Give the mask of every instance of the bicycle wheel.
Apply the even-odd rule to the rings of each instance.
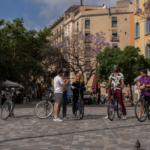
[[[121,108],[119,103],[118,102],[117,114],[118,118],[121,118],[122,117],[122,113]]]
[[[138,120],[138,121],[143,122],[147,119],[148,115],[149,112],[147,111],[149,111],[144,101],[142,100],[140,100],[136,103],[135,108],[135,115]]]
[[[12,102],[10,101],[8,101],[5,103],[4,104],[2,107],[1,114],[1,118],[2,120],[6,120],[10,115],[12,110]]]
[[[113,99],[109,100],[107,108],[107,112],[109,120],[112,121],[113,121],[113,120],[115,116],[115,104],[113,100],[111,100]]]
[[[84,105],[83,101],[80,101],[79,111],[80,119],[83,119],[84,115]]]
[[[39,102],[36,106],[35,109],[35,113],[37,117],[41,119],[45,119],[49,117],[53,112],[53,106],[51,102],[47,101],[41,101],[43,102]]]

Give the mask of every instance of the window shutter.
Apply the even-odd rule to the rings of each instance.
[[[150,33],[150,20],[147,20],[147,33]]]
[[[145,34],[149,33],[148,32],[148,20],[145,20]]]
[[[147,44],[145,47],[145,58],[148,58],[148,49],[149,51]]]
[[[117,17],[112,17],[112,21],[117,21]]]
[[[136,28],[136,23],[135,25],[135,31],[134,29],[135,33],[135,39],[136,37],[136,31],[137,33]]]
[[[139,36],[140,31],[140,24],[138,22],[138,38],[140,35]]]

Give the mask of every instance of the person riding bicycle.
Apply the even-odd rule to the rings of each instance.
[[[115,64],[113,68],[114,72],[114,73],[111,74],[109,78],[109,81],[107,85],[106,89],[111,85],[112,85],[114,92],[114,96],[118,98],[118,101],[121,107],[122,112],[123,116],[122,120],[123,119],[124,121],[127,117],[126,116],[126,111],[123,101],[122,94],[122,90],[124,87],[124,75],[120,72],[119,71],[119,67],[116,65]],[[111,93],[109,93],[110,98],[111,97]],[[108,118],[108,116],[104,117],[107,118]]]
[[[81,74],[77,73],[79,74],[76,74],[74,81],[71,87],[71,89],[73,92],[73,116],[72,116],[74,119],[75,115],[76,105],[78,101],[79,97],[79,93],[78,89],[74,89],[77,87],[77,88],[81,88],[84,87],[81,91],[81,97],[83,100],[83,91],[88,87],[86,86],[85,85]]]
[[[143,70],[142,70],[140,74],[141,78],[139,79],[137,88],[140,90],[145,89],[143,88],[149,87],[150,88],[150,77],[148,76],[147,75],[147,70],[145,69]],[[149,91],[145,91],[145,99],[150,105],[150,90]],[[144,91],[142,91],[141,94],[142,97]],[[139,114],[139,118],[140,116],[142,114]]]

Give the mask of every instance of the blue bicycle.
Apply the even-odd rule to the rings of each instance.
[[[108,117],[110,121],[114,121],[113,120],[115,116],[115,111],[117,111],[118,118],[121,118],[122,116],[122,112],[120,107],[120,103],[119,105],[118,101],[116,97],[114,97],[114,92],[113,88],[111,88],[112,92],[112,97],[111,98],[108,102],[107,111]]]
[[[78,101],[76,105],[75,116],[77,115],[77,111],[79,110],[79,115],[80,119],[83,119],[84,115],[84,103],[82,98],[81,97],[81,90],[85,88],[84,87],[82,88],[78,88],[76,87],[74,88],[79,90],[79,97]]]

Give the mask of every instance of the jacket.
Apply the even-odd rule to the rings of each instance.
[[[72,89],[71,87],[71,89],[73,92],[73,99],[78,99],[79,95],[79,90],[77,89]],[[85,91],[85,86],[84,82],[82,83],[80,83],[80,87],[84,87],[81,91],[81,97],[83,100],[83,91]],[[73,82],[72,86],[77,87],[78,87],[78,83]]]

